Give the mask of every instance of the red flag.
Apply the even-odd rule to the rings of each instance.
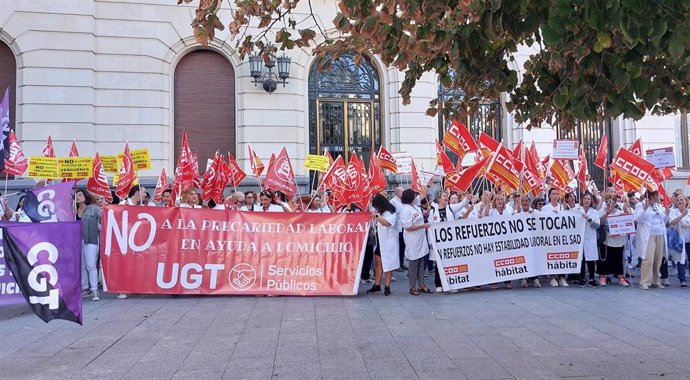
[[[193,186],[195,188],[201,188],[200,175],[198,161],[198,155],[196,152],[191,155],[192,182]]]
[[[438,156],[437,161],[440,161],[440,165],[441,165],[446,175],[449,175],[455,172],[456,170],[452,162],[448,156],[445,151],[441,151]]]
[[[641,140],[639,137],[630,147],[628,150],[634,154],[640,157],[643,157],[642,152]]]
[[[294,196],[297,190],[293,171],[286,148],[284,147],[274,161],[273,165],[269,164],[269,169],[264,180],[264,186],[269,189],[282,192],[290,197]]]
[[[395,158],[382,146],[380,146],[377,156],[378,158],[379,164],[383,169],[387,169],[394,173],[397,173],[397,162]]]
[[[411,186],[412,190],[418,193],[421,193],[423,188],[413,159],[411,161],[411,169],[412,173]]]
[[[610,166],[612,172],[616,172],[618,176],[622,181],[625,186],[624,191],[637,191],[642,187],[647,179],[655,169],[655,165],[643,159],[643,158],[624,148],[620,148],[617,155]]]
[[[523,188],[521,190],[523,194],[527,194],[532,192],[536,197],[540,191],[543,184],[543,178],[540,176],[532,154],[525,154],[525,165],[523,171],[523,177],[522,184]]]
[[[356,163],[359,173],[361,180],[361,187],[362,201],[357,205],[363,210],[368,210],[369,202],[372,196],[372,193],[370,183],[363,160],[358,158],[357,157]],[[356,155],[353,156],[356,157]]]
[[[490,160],[489,158],[482,157],[473,165],[460,172],[457,172],[446,178],[446,182],[445,180],[446,187],[452,190],[465,192],[470,188],[473,181],[479,176],[484,174],[486,166]]]
[[[117,182],[115,191],[117,196],[121,198],[126,198],[134,180],[135,176],[133,164],[130,151],[128,144],[126,144],[124,152],[123,163],[122,167],[120,169]]]
[[[580,145],[579,160],[579,169],[577,179],[578,177],[578,182],[581,184],[583,189],[587,188],[586,180],[587,170],[587,162],[583,147],[584,146]]]
[[[17,140],[13,130],[9,134],[9,156],[5,160],[5,167],[4,171],[9,174],[20,176],[24,174],[28,167],[28,162],[18,141]]]
[[[496,151],[499,147],[499,142],[497,141],[487,134],[481,131],[478,141],[479,148],[481,151],[482,156],[487,157],[491,155],[491,153]]]
[[[459,158],[461,161],[467,153],[479,150],[479,148],[469,132],[466,128],[463,123],[456,121],[452,121],[448,128],[443,135],[443,144],[456,154]]]
[[[104,170],[102,164],[100,156],[97,151],[93,163],[93,177],[89,178],[86,187],[88,191],[96,195],[103,196],[105,200],[109,203],[111,203],[113,199],[109,184]]]
[[[188,144],[188,141],[186,131],[183,131],[180,154],[178,159],[173,178],[173,181],[171,199],[173,200],[185,190],[193,188],[194,184],[193,178],[194,172],[192,168],[192,154]]]
[[[573,189],[565,183],[562,183],[558,178],[554,177],[551,178],[551,184],[550,182],[551,187],[557,189],[562,196],[566,193],[572,193]]]
[[[350,158],[350,161],[346,169],[347,175],[348,186],[344,193],[343,201],[346,203],[350,203],[361,204],[363,200],[363,187],[361,175],[358,164],[357,156],[353,153]]]
[[[271,169],[272,171],[272,168],[275,163],[276,158],[274,153],[271,153],[268,164],[266,173],[267,173],[268,176],[268,173]]]
[[[555,159],[552,164],[549,170],[551,174],[553,184],[554,179],[562,188],[566,187],[575,179],[575,175],[572,169],[568,160],[560,159]]]
[[[242,170],[232,154],[228,151],[228,163],[227,163],[229,178],[230,183],[233,188],[237,188],[240,184],[248,175]]]
[[[372,195],[380,192],[386,189],[387,185],[386,179],[375,155],[373,151],[371,151],[369,166],[369,178]]]
[[[520,162],[514,159],[510,151],[500,143],[498,147],[493,153],[492,161],[489,164],[487,171],[488,178],[498,186],[496,179],[500,179],[507,189],[513,192],[519,189],[520,181],[520,175],[524,165]]]
[[[250,165],[252,172],[253,175],[257,178],[261,175],[264,169],[264,165],[263,163],[254,150],[252,150],[251,146],[248,144],[249,155]]]
[[[42,155],[43,153],[43,157],[55,157],[55,153],[51,136],[49,136],[46,145],[43,150]]]
[[[336,198],[343,202],[344,194],[350,190],[347,169],[344,163],[343,155],[339,155],[334,161],[327,172],[325,173],[323,181],[326,187],[332,191]]]
[[[515,147],[512,152],[513,157],[518,160],[522,161],[523,159],[523,143],[522,138]]]
[[[165,168],[163,168],[157,182],[153,197],[154,201],[159,202],[159,204],[162,200],[162,195],[165,190],[169,187],[168,181],[166,173]]]
[[[596,159],[594,163],[597,167],[603,168],[601,169],[606,169],[607,164],[608,160],[608,142],[606,134],[603,134],[602,140],[600,145]]]
[[[540,159],[534,141],[533,142],[528,150],[528,154],[531,158],[534,164],[539,177],[543,181],[546,176],[546,168]],[[548,159],[547,162],[548,164]]]
[[[74,139],[69,152],[69,157],[79,157],[79,153],[77,149]]]
[[[616,172],[612,171],[608,179],[616,191],[616,194],[620,195],[624,194],[625,188],[625,186],[622,180],[618,175]],[[629,191],[633,190],[631,189],[632,190],[627,190]]]
[[[662,204],[664,208],[667,208],[671,206],[672,202],[666,191],[664,186],[661,184],[658,185],[659,196],[660,196],[662,200]]]
[[[203,176],[201,185],[202,193],[202,199],[205,201],[212,199],[216,200],[218,195],[217,189],[216,185],[220,174],[220,155],[218,151],[216,151],[212,162],[209,166],[205,172]]]

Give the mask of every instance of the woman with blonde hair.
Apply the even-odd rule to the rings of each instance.
[[[676,207],[671,209],[669,213],[669,222],[670,228],[674,228],[677,230],[682,246],[682,252],[677,264],[678,277],[680,282],[680,287],[687,288],[687,281],[686,272],[688,256],[690,253],[690,211],[688,208],[688,198],[681,193],[675,196],[675,203]]]

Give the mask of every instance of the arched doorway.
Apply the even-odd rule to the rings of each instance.
[[[354,62],[355,53],[347,53],[334,61],[330,70],[319,73],[315,63],[311,65],[309,77],[309,129],[310,153],[321,154],[327,149],[334,158],[342,154],[347,160],[350,153],[355,152],[368,163],[370,152],[383,143],[383,135],[381,117],[380,85],[379,74],[367,56],[364,58],[358,67]]]
[[[174,77],[174,118],[175,164],[178,158],[182,132],[186,130],[191,150],[198,152],[199,169],[202,174],[205,170],[207,159],[212,158],[217,150],[225,155],[229,152],[236,156],[235,91],[235,75],[233,67],[227,59],[217,52],[209,50],[198,50],[185,55],[176,66]]]

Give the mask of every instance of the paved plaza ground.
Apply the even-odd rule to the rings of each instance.
[[[603,288],[555,288],[469,291],[456,294],[426,294],[416,297],[408,295],[404,273],[398,273],[392,296],[366,295],[362,288],[358,297],[326,298],[270,297],[195,297],[135,296],[121,301],[109,295],[99,302],[84,301],[84,327],[58,320],[45,325],[23,305],[0,308],[1,378],[82,379],[120,378],[133,379],[357,379],[378,378],[401,379],[558,379],[686,379],[690,378],[690,290],[676,287],[650,291],[614,286]]]

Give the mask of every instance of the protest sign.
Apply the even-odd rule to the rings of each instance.
[[[396,152],[391,154],[395,158],[397,166],[397,174],[412,174],[412,157],[409,153],[405,152]]]
[[[117,173],[119,172],[118,165],[119,160],[118,156],[101,156],[101,160],[103,167],[104,171],[110,173]]]
[[[313,170],[321,172],[327,172],[329,165],[329,161],[328,157],[319,155],[307,154],[304,165],[305,170]]]
[[[556,159],[577,160],[579,157],[579,142],[576,140],[553,140],[553,150],[550,158]]]
[[[48,157],[30,156],[29,160],[28,177],[32,178],[47,179],[55,179],[59,178],[58,166],[58,162],[57,158],[52,157]]]
[[[621,214],[619,215],[609,215],[607,218],[607,222],[609,229],[609,235],[613,236],[627,234],[632,234],[636,233],[633,214]]]
[[[222,210],[211,210],[176,208],[161,208],[109,205],[104,208],[101,233],[102,260],[108,291],[145,294],[211,294],[336,295],[353,295],[357,294],[370,217],[369,213],[333,214],[286,213],[247,213]]]
[[[93,177],[93,159],[90,157],[60,157],[58,160],[58,164],[59,178],[70,179],[81,179]]]
[[[151,167],[151,162],[148,149],[147,148],[138,149],[132,150],[130,152],[134,168],[136,171],[150,169]],[[117,155],[119,163],[120,161],[121,163],[124,155],[122,152]]]
[[[645,151],[646,155],[646,160],[655,165],[656,168],[676,168],[675,156],[674,152],[673,147],[665,147],[667,148],[653,149],[649,149]]]
[[[585,220],[580,212],[543,213],[536,211],[532,213],[521,213],[510,216],[499,216],[476,219],[465,219],[433,224],[429,230],[429,234],[442,282],[444,291],[543,275],[574,273],[580,273],[581,257]]]

